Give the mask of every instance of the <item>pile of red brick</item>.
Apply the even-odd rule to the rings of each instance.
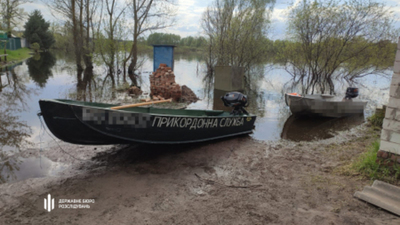
[[[150,85],[151,95],[154,101],[155,100],[169,99],[171,98],[175,101],[179,101],[181,98],[182,94],[181,87],[176,83],[175,82],[175,77],[174,73],[170,67],[169,66],[168,68],[166,64],[160,64],[158,69],[151,75],[150,76]]]
[[[182,89],[182,95],[181,99],[183,102],[187,102],[190,103],[195,102],[199,99],[191,89],[185,85],[183,85],[181,89]]]

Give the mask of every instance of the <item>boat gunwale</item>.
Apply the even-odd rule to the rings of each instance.
[[[39,101],[58,103],[59,104],[75,106],[84,108],[84,107],[100,109],[107,111],[121,112],[126,113],[140,113],[147,114],[155,116],[159,116],[178,117],[182,117],[203,118],[223,118],[252,117],[256,117],[256,115],[252,114],[234,115],[230,114],[225,116],[209,116],[205,115],[205,116],[184,115],[179,115],[163,114],[155,113],[147,112],[149,113],[143,112],[135,112],[124,110],[107,108],[95,106],[88,106],[76,104],[72,104],[54,99],[40,99]],[[226,111],[220,110],[199,110],[202,111],[221,111],[221,115],[226,113]],[[167,109],[170,110],[183,110],[194,111],[199,109]],[[75,100],[63,99],[61,100],[66,100],[70,101],[75,102]],[[163,109],[161,108],[156,108],[159,109]],[[112,105],[114,104],[109,104]],[[149,108],[151,107],[146,107]]]
[[[338,101],[340,100],[334,101],[327,101],[324,99],[317,99],[310,97],[304,96],[300,96],[292,95],[285,93],[285,95],[290,97],[297,98],[301,98],[297,100],[299,100],[302,99],[318,101],[325,102],[331,102],[336,103],[343,102],[345,101]],[[350,102],[357,103],[368,103],[368,100],[354,100],[356,101],[352,101]]]

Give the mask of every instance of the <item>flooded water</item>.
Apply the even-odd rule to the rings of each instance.
[[[314,117],[309,117],[303,116],[303,117],[292,115],[287,119],[282,129],[281,138],[282,138],[294,141],[310,141],[318,139],[325,139],[333,137],[335,132],[347,130],[358,125],[362,124],[364,121],[364,114],[338,118]]]
[[[38,103],[39,99],[53,99],[58,98],[77,99],[77,76],[73,60],[47,52],[34,57],[19,65],[3,69],[0,73],[0,167],[1,182],[11,182],[32,177],[53,176],[69,166],[43,157],[18,157],[19,153],[27,148],[47,149],[52,138],[45,133],[38,117],[39,107]],[[290,112],[284,101],[285,84],[290,81],[290,76],[281,68],[277,66],[266,65],[262,79],[256,81],[254,94],[249,95],[250,106],[247,111],[257,115],[254,133],[250,136],[257,140],[277,140],[285,138],[297,141],[318,139],[331,137],[334,131],[347,129],[363,122],[364,116],[351,119],[330,119],[312,120],[290,116]],[[188,106],[188,108],[203,109],[220,109],[222,103],[219,98],[226,92],[214,90],[212,82],[203,82],[204,62],[195,57],[175,57],[174,69],[176,82],[181,85],[186,85],[194,91],[201,100]],[[385,104],[388,98],[390,79],[371,76],[360,81],[360,98],[369,101],[364,115],[370,115],[378,105]],[[104,81],[106,70],[97,65],[91,91],[88,95],[86,101],[109,101],[112,96],[109,85],[110,81]],[[152,71],[153,63],[151,58],[147,58],[141,68],[139,84],[143,90],[149,92],[149,75]],[[338,84],[338,93],[343,95],[347,86]],[[14,154],[14,158],[9,158]]]
[[[69,166],[62,163],[54,162],[47,158],[43,156],[35,157],[19,157],[13,156],[1,164],[0,177],[0,182],[3,183],[7,182],[11,183],[30,178],[35,178],[53,176],[57,176],[57,174],[67,168]]]

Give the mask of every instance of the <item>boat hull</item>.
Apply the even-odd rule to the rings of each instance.
[[[322,98],[312,97],[297,96],[285,94],[287,104],[290,108],[291,112],[296,115],[306,115],[328,117],[341,117],[350,116],[358,114],[363,114],[367,101],[332,101],[326,100]]]
[[[201,116],[179,115],[168,115],[118,110],[114,110],[102,107],[95,107],[65,103],[53,100],[40,100],[39,102],[44,119],[50,131],[58,138],[64,141],[76,144],[87,144],[91,145],[112,144],[125,144],[134,142],[145,143],[170,144],[199,142],[238,135],[251,133],[253,128],[256,117],[254,115],[236,116],[223,114],[226,116]],[[209,114],[214,114],[211,110]],[[169,111],[174,112],[170,108]]]

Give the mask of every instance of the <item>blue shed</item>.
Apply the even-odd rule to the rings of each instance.
[[[5,38],[7,39],[0,38],[0,40],[5,41],[6,41],[6,48],[9,50],[16,50],[21,48],[21,38],[17,37],[13,37],[11,38]],[[3,49],[4,47],[4,42],[0,43],[0,49]]]
[[[162,62],[163,63],[167,64],[167,66],[172,68],[173,71],[174,67],[174,45],[153,45],[153,71],[157,71],[156,70]]]
[[[22,48],[21,47],[21,38],[19,37],[14,37],[15,43],[15,50]]]

